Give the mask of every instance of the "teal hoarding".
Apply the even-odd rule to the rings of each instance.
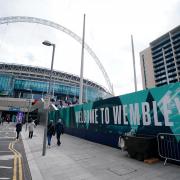
[[[50,116],[56,118],[62,118],[66,128],[66,132],[76,136],[91,140],[97,142],[113,146],[117,146],[118,138],[119,136],[131,131],[136,132],[136,134],[155,135],[161,132],[165,133],[180,134],[180,83],[174,83],[160,87],[159,87],[119,96],[110,98],[104,100],[96,101],[95,102],[66,108],[63,108],[57,112],[53,112]]]

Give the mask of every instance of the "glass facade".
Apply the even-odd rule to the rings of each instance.
[[[11,75],[6,75],[0,74],[0,89],[1,95],[13,96],[17,97],[21,97],[25,98],[31,95],[32,92],[34,99],[38,99],[44,96],[47,92],[49,84],[49,82],[45,81],[34,80],[26,79],[18,79],[14,77]],[[74,85],[69,85],[61,83],[52,83],[52,87],[51,91],[54,96],[58,98],[68,96],[71,98],[75,97],[74,96],[78,97],[79,95],[79,87]],[[85,86],[84,89],[83,96],[86,102],[87,101],[93,101],[104,96],[105,96],[106,93],[95,88]]]
[[[44,68],[25,65],[16,64],[0,63],[0,89],[1,95],[3,95],[18,98],[30,98],[38,99],[46,95],[49,87],[49,82],[51,73],[52,73],[51,88],[51,93],[55,100],[67,100],[67,99],[71,101],[73,99],[78,101],[79,97],[79,90],[80,92],[79,86],[80,80],[79,76],[64,72],[59,71],[55,71],[51,72],[51,70]],[[83,82],[83,102],[91,102],[97,100],[106,98],[112,96],[105,88],[98,84],[90,80],[84,79]]]
[[[12,96],[13,94],[14,81],[13,77],[8,75],[2,75],[4,74],[0,75],[0,95],[3,96]]]

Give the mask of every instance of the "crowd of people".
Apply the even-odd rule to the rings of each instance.
[[[57,119],[59,120],[55,123],[54,124],[53,120],[50,120],[47,127],[47,144],[50,149],[51,143],[51,141],[52,137],[56,135],[57,143],[58,146],[62,145],[61,144],[61,140],[60,138],[61,136],[64,132],[64,126],[61,119]],[[0,123],[2,126],[4,122],[8,122],[7,123],[11,122],[15,123],[16,135],[16,140],[19,140],[20,134],[22,130],[22,127],[25,123],[24,116],[21,114],[17,114],[19,115],[13,115],[10,119],[10,117],[8,114],[7,118],[3,116],[0,116]],[[33,120],[31,116],[28,120],[28,123],[26,128],[28,129],[28,135],[29,139],[32,139],[33,137],[34,131],[37,125],[38,125],[37,120]]]
[[[8,122],[8,124],[11,120],[10,115],[8,114],[5,116],[0,115],[0,126],[2,124],[3,126],[3,122]]]
[[[57,99],[59,100],[52,99],[51,101],[56,107],[60,109],[61,108],[68,107],[69,106],[73,106],[79,104],[79,101],[77,97],[75,96],[72,98],[71,98],[68,96],[66,96],[65,99]]]

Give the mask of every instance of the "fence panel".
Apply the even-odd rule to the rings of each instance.
[[[176,161],[180,162],[180,134],[161,133],[160,132],[157,136],[158,146],[158,150],[159,156],[165,159],[164,165],[165,165],[168,159],[175,161]]]

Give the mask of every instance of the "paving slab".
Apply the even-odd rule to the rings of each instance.
[[[56,180],[60,179],[67,180],[153,180],[175,180],[180,179],[180,166],[168,163],[165,167],[162,161],[152,164],[147,164],[143,162],[132,159],[128,156],[127,152],[123,152],[118,149],[103,145],[95,143],[76,137],[64,133],[61,137],[62,144],[59,146],[56,145],[56,138],[57,137],[53,136],[52,141],[52,146],[46,150],[46,155],[42,157],[43,137],[43,126],[39,125],[35,128],[34,135],[35,136],[31,139],[28,138],[28,132],[23,129],[22,132],[22,137],[31,173],[33,180]]]

